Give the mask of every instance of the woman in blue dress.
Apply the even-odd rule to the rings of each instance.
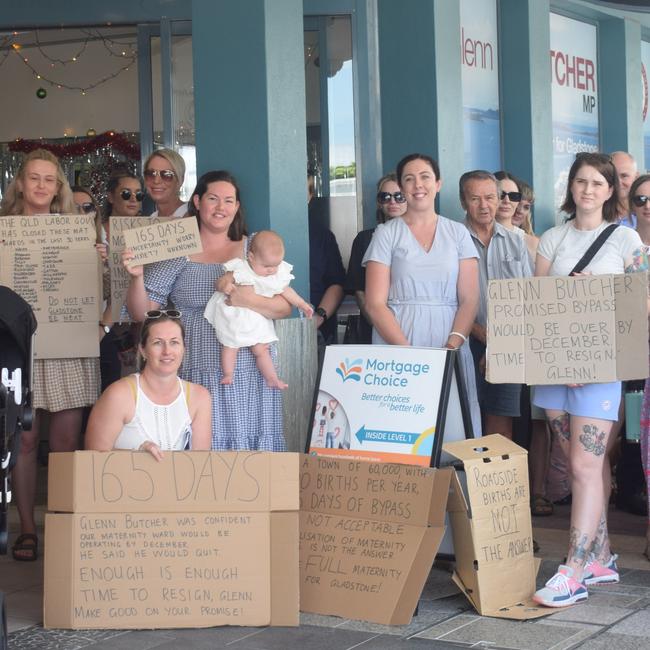
[[[374,324],[373,343],[459,349],[462,371],[467,391],[474,433],[481,435],[480,412],[477,400],[473,362],[467,339],[477,312],[479,296],[477,251],[464,225],[435,214],[435,198],[441,186],[439,167],[436,161],[424,154],[410,154],[398,163],[396,172],[399,185],[407,200],[407,209],[403,217],[378,226],[363,261],[366,266],[366,308]]]
[[[252,353],[246,347],[239,350],[233,384],[220,384],[220,347],[213,328],[203,315],[206,305],[216,288],[229,295],[230,305],[252,308],[272,320],[290,315],[291,307],[282,296],[267,298],[255,294],[252,287],[233,285],[231,274],[226,274],[223,263],[236,257],[246,258],[248,245],[238,186],[235,179],[227,171],[211,171],[200,177],[189,203],[189,214],[197,218],[203,251],[196,255],[150,264],[145,267],[127,267],[131,277],[127,300],[129,312],[136,320],[143,320],[146,312],[164,307],[169,299],[182,314],[182,320],[186,333],[186,353],[179,375],[185,380],[202,385],[210,391],[212,399],[212,448],[216,450],[231,449],[281,451],[285,449],[282,425],[281,392],[268,387],[258,370]],[[127,262],[132,252],[125,251],[124,258]],[[272,355],[275,360],[275,349],[272,345]]]

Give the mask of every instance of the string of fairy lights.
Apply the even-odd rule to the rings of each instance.
[[[99,29],[90,29],[84,28],[79,31],[85,36],[80,45],[74,50],[72,54],[64,58],[59,58],[48,53],[46,49],[47,45],[40,39],[38,29],[34,33],[34,43],[29,45],[23,45],[18,39],[19,34],[15,31],[12,36],[4,38],[0,48],[4,50],[0,56],[0,67],[11,53],[18,57],[36,79],[54,88],[78,92],[82,95],[114,79],[134,65],[137,59],[137,50],[133,42],[119,41],[103,34]],[[78,63],[86,53],[89,43],[97,41],[101,42],[108,55],[120,60],[121,64],[112,72],[104,75],[92,81],[71,83],[55,78],[54,71]],[[37,63],[33,62],[25,51],[34,46],[49,67],[47,72],[39,67]],[[43,88],[39,88],[36,93],[39,98],[43,99],[47,93]]]

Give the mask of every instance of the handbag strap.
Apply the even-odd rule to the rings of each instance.
[[[579,261],[577,263],[569,274],[569,276],[579,273],[587,266],[609,237],[618,226],[618,224],[611,224],[603,230],[590,246]]]

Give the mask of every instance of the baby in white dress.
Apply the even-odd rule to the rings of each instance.
[[[232,384],[239,347],[249,347],[255,357],[257,366],[269,387],[283,389],[288,387],[278,376],[269,351],[269,343],[278,340],[272,320],[251,309],[227,305],[227,295],[217,290],[210,299],[203,314],[214,328],[217,338],[223,347],[221,353],[222,384]],[[291,273],[293,267],[284,261],[284,245],[280,236],[272,231],[258,231],[250,242],[247,260],[237,258],[224,263],[225,270],[233,272],[234,282],[241,285],[252,285],[256,294],[267,297],[280,294],[292,305],[298,308],[310,319],[313,314],[313,307],[300,297],[288,284],[294,277]]]

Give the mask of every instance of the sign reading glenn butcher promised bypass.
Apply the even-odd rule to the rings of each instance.
[[[647,273],[633,273],[622,275],[590,275],[574,277],[541,277],[491,281],[489,287],[487,341],[487,380],[493,383],[525,382],[530,385],[608,382],[644,378],[648,372]]]
[[[369,345],[336,345],[327,347],[313,410],[314,414],[309,437],[308,451],[315,454],[389,462],[397,462],[427,466],[435,465],[439,457],[442,437],[448,413],[446,407],[449,398],[449,409],[455,409],[454,439],[466,437],[465,394],[462,388],[455,395],[452,386],[459,386],[453,380],[458,381],[456,353],[443,349]]]

